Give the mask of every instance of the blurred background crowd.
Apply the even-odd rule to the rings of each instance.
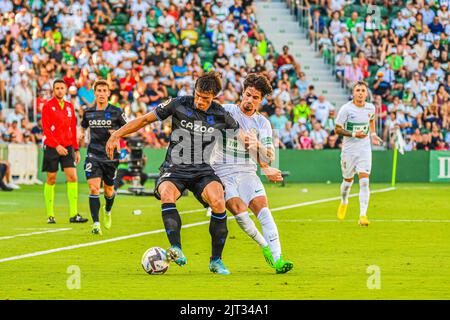
[[[167,98],[192,94],[195,80],[203,72],[215,69],[223,74],[223,90],[218,99],[220,103],[238,103],[246,75],[251,72],[266,72],[275,91],[263,101],[260,112],[269,119],[276,133],[275,141],[279,147],[293,149],[338,149],[342,143],[334,131],[334,121],[338,109],[324,96],[315,94],[316,90],[302,70],[301,61],[296,61],[286,45],[280,53],[276,51],[257,24],[252,0],[107,0],[0,0],[0,143],[40,143],[42,139],[41,108],[50,97],[53,79],[63,78],[68,87],[67,100],[73,104],[79,118],[85,108],[94,105],[93,82],[101,77],[111,82],[111,104],[121,106],[130,120],[150,111]],[[376,1],[329,0],[325,1],[300,1],[306,11],[311,44],[315,42],[321,55],[332,58],[333,69],[338,80],[350,87],[352,82],[365,78],[369,82],[381,124],[380,130],[385,140],[389,140],[389,132],[399,127],[404,134],[408,150],[446,150],[450,142],[450,107],[449,103],[450,81],[448,60],[450,21],[447,1],[384,1],[381,6],[388,14],[383,15],[378,28],[374,27],[374,21],[363,19],[367,5]],[[162,148],[167,146],[171,122],[150,124],[139,132],[149,148]]]

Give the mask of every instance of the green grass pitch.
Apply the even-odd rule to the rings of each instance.
[[[289,274],[277,275],[266,265],[260,250],[239,228],[234,220],[228,220],[229,234],[223,258],[233,275],[220,276],[209,273],[210,238],[205,210],[183,214],[182,242],[189,263],[182,268],[173,264],[163,276],[150,276],[141,269],[140,260],[146,249],[152,246],[168,247],[168,242],[163,231],[122,239],[118,237],[163,229],[159,202],[152,197],[117,196],[113,211],[113,228],[101,237],[90,235],[90,224],[76,225],[68,223],[67,204],[64,184],[56,187],[56,225],[46,225],[42,186],[28,186],[11,193],[0,193],[0,299],[450,299],[450,186],[446,184],[399,184],[396,189],[372,194],[368,214],[372,224],[367,228],[358,227],[357,222],[359,203],[357,197],[351,197],[348,215],[345,221],[337,221],[335,216],[338,200],[315,201],[339,196],[339,184],[290,184],[283,188],[278,185],[266,185],[271,209],[301,203],[305,205],[273,211],[280,234],[284,256],[294,261],[295,267]],[[178,209],[182,212],[201,208],[192,195],[178,201]],[[84,183],[79,188],[80,212],[89,217],[87,187]],[[80,289],[68,289],[72,276],[70,265],[80,269]],[[41,255],[33,255],[38,252],[110,239],[115,241],[80,247],[74,247]],[[369,289],[367,284],[373,284],[372,267],[379,271],[379,289]],[[371,184],[372,191],[388,188],[386,184]],[[133,209],[142,209],[142,215],[131,215]],[[355,183],[351,193],[356,194],[359,188]]]

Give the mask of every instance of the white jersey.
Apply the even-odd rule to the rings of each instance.
[[[216,144],[212,157],[211,165],[217,175],[221,178],[228,175],[245,172],[251,172],[255,173],[257,170],[257,166],[244,146],[237,138],[230,138],[224,137],[224,142]],[[248,116],[241,112],[239,106],[232,104],[225,104],[223,106],[239,124],[240,128],[247,133],[253,133],[257,135],[259,140],[264,147],[273,147],[272,130],[269,120],[262,115],[256,112],[253,116]]]
[[[346,131],[355,132],[361,131],[367,134],[367,137],[361,139],[352,137],[344,137],[343,142],[342,153],[346,153],[351,154],[364,152],[371,153],[370,126],[370,120],[373,120],[375,115],[375,105],[366,102],[364,107],[358,107],[354,105],[353,101],[349,101],[340,108],[336,121],[336,123],[342,126]]]

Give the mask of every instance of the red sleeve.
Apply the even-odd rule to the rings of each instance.
[[[44,143],[50,147],[54,148],[60,144],[56,139],[51,128],[53,124],[53,122],[51,118],[50,111],[51,110],[50,101],[46,103],[45,103],[42,110],[42,123],[45,139]]]
[[[72,114],[71,130],[72,134],[72,148],[73,146],[74,150],[78,150],[79,148],[77,138],[77,123],[76,116],[75,112],[74,107],[71,103],[70,106]]]

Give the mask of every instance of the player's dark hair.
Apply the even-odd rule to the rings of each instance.
[[[67,86],[64,80],[62,79],[56,79],[53,83],[52,89],[54,89],[56,85],[56,84],[60,83],[65,85],[66,86]]]
[[[244,91],[249,87],[253,87],[261,93],[262,97],[264,97],[267,95],[272,93],[272,87],[268,78],[264,75],[263,74],[251,73],[246,78],[244,82]]]
[[[215,71],[210,71],[199,77],[196,81],[195,86],[195,90],[206,93],[211,93],[215,96],[217,96],[222,89],[222,82],[220,73],[219,73]]]
[[[107,86],[109,90],[109,85],[108,81],[102,79],[100,80],[95,81],[94,86],[93,86],[94,88],[94,92],[98,86]]]

